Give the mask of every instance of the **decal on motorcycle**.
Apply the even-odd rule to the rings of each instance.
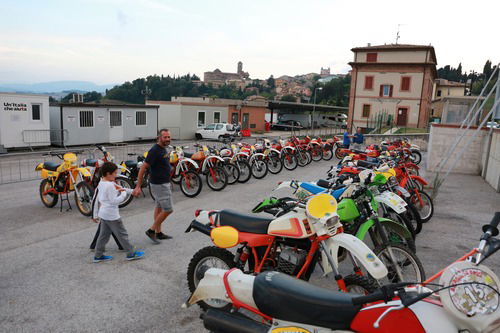
[[[297,327],[279,327],[281,328],[276,328],[271,331],[271,333],[311,333],[310,331],[303,328]]]
[[[269,234],[280,236],[299,237],[303,236],[303,232],[301,227],[300,222],[297,218],[290,218],[289,221],[289,228],[287,229],[275,230],[270,231]]]

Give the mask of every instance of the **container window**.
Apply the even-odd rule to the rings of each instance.
[[[79,114],[79,121],[80,127],[94,127],[94,112],[92,111],[80,111]]]

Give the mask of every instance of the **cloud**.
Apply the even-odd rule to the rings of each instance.
[[[117,12],[117,19],[118,23],[122,28],[126,26],[127,25],[129,21],[129,17],[125,14],[123,13],[121,9],[118,9]]]

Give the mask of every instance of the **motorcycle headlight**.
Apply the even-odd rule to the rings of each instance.
[[[332,236],[336,234],[337,233],[337,229],[341,226],[340,221],[340,219],[338,215],[336,215],[326,220],[326,227],[328,231],[328,234]]]
[[[390,178],[389,176],[388,183],[392,186],[398,186],[399,184],[395,176],[391,176]]]

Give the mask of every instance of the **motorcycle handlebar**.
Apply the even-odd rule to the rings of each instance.
[[[484,233],[489,232],[493,236],[497,236],[499,233],[498,226],[500,222],[500,212],[496,212],[490,223],[486,225],[484,225],[482,229]]]
[[[361,305],[378,301],[386,300],[387,299],[386,294],[382,290],[381,288],[373,293],[365,296],[361,296],[353,298],[352,297],[352,301],[353,305]]]

